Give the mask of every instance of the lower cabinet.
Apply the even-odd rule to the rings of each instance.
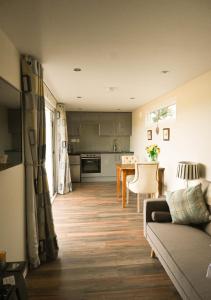
[[[108,181],[115,181],[116,179],[116,165],[117,163],[121,163],[121,156],[124,155],[131,155],[131,153],[110,153],[106,154],[101,154],[101,176],[104,177],[105,180],[107,176]]]
[[[105,153],[107,154],[102,153],[101,156],[101,173],[97,174],[89,174],[89,176],[83,177],[82,175],[81,180],[83,182],[115,182],[116,180],[116,165],[117,163],[121,163],[121,156],[124,155],[132,155],[132,153],[125,152],[123,153]]]
[[[101,176],[115,176],[116,172],[116,163],[118,163],[119,157],[119,155],[117,154],[101,154]]]

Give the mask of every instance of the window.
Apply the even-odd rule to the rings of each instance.
[[[148,114],[147,121],[148,124],[152,124],[157,123],[164,120],[171,120],[176,119],[176,103],[174,104],[167,106],[161,108],[153,111]]]

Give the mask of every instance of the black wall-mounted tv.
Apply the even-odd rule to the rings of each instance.
[[[2,78],[0,76],[0,171],[4,170],[22,163],[22,120],[21,97],[21,92]]]

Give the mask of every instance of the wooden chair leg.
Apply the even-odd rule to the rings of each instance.
[[[127,188],[126,200],[127,206],[129,203],[129,188]]]
[[[141,194],[137,193],[137,212],[140,213],[140,195]]]
[[[156,257],[155,253],[153,249],[151,249],[151,255],[150,253],[151,258],[156,258]]]

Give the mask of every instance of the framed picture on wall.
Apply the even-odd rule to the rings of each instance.
[[[163,128],[163,140],[165,141],[169,141],[170,139],[170,128]]]
[[[147,138],[148,140],[152,140],[152,130],[147,130]]]

